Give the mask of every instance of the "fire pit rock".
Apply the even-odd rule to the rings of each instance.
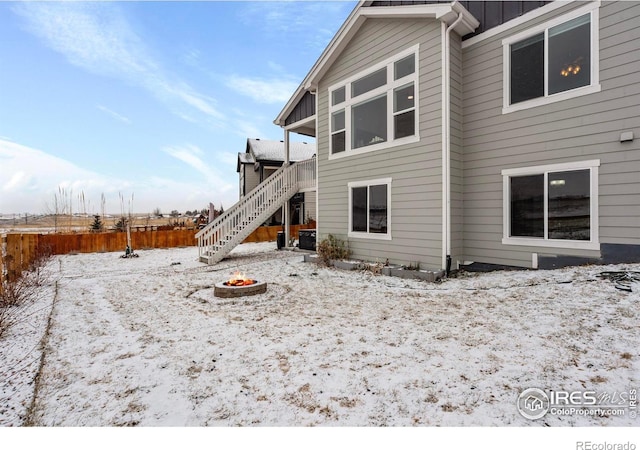
[[[237,286],[231,285],[226,282],[221,282],[214,285],[214,296],[222,298],[232,298],[255,295],[265,293],[267,289],[267,283],[256,281],[255,283],[247,285]]]

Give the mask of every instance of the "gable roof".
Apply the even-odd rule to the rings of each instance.
[[[461,36],[473,32],[480,23],[459,2],[455,1],[448,3],[426,4],[418,4],[399,7],[391,6],[367,7],[374,3],[370,0],[361,0],[335,35],[278,116],[274,121],[275,125],[284,126],[286,119],[307,91],[316,92],[318,82],[339,56],[367,19],[379,18],[428,18],[437,19],[450,25],[461,15],[461,19],[454,28]]]
[[[245,152],[238,153],[238,157],[237,172],[240,168],[240,164],[253,164],[257,162],[280,162],[284,163],[285,157],[284,141],[277,141],[248,138]],[[303,142],[290,142],[289,147],[290,151],[289,160],[293,162],[302,161],[312,158],[316,153],[316,148],[315,144]]]

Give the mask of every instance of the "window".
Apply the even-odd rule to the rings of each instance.
[[[366,72],[360,73],[330,88],[330,158],[371,151],[417,140],[416,86],[417,80],[416,63],[418,46],[415,46],[373,67]]]
[[[351,148],[355,149],[387,141],[387,128],[386,124],[387,114],[386,108],[387,104],[386,94],[353,106],[351,111],[352,119],[352,137]]]
[[[504,72],[504,104],[503,113],[511,112],[599,91],[598,9],[598,3],[594,2],[567,15],[507,39],[503,40]]]
[[[332,122],[331,127],[332,127],[331,140],[331,146],[334,153],[345,152],[345,115],[344,110],[342,110],[332,114],[331,118]]]
[[[399,139],[404,137],[413,136],[415,133],[415,112],[414,89],[414,83],[410,84],[394,90],[394,138]]]
[[[377,239],[391,239],[390,228],[390,199],[391,179],[381,179],[361,182],[353,182],[348,184],[349,194],[349,230],[348,235],[351,237],[363,237]]]
[[[385,85],[387,81],[387,71],[386,67],[368,75],[363,77],[351,83],[351,97],[353,98],[365,93],[369,92],[377,88]]]
[[[345,100],[345,88],[343,87],[332,92],[332,105],[337,105],[344,102]]]
[[[503,244],[544,246],[549,247],[592,249],[599,249],[598,238],[598,175],[599,159],[585,162],[560,164],[519,169],[502,170],[504,190],[504,229]]]

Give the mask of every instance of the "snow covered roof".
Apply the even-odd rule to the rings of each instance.
[[[238,155],[239,163],[244,164],[251,164],[255,163],[255,160],[252,154],[243,152],[239,152]]]
[[[256,161],[280,161],[284,162],[285,156],[284,142],[249,138],[247,141],[246,153],[251,153]],[[290,161],[301,161],[312,158],[316,153],[316,145],[304,142],[290,142]]]

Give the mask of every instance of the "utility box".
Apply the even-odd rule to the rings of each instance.
[[[302,229],[298,231],[299,239],[299,248],[301,249],[315,251],[316,249],[316,229]]]

